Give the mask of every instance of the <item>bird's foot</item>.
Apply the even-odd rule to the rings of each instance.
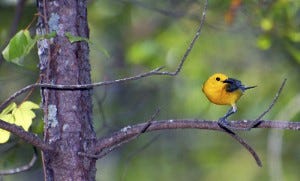
[[[232,126],[231,125],[227,120],[227,119],[223,117],[218,120],[218,125],[227,132],[232,134],[236,134],[235,133],[233,130],[237,129],[236,128]]]

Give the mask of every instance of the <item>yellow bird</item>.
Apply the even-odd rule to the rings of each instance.
[[[218,73],[214,74],[205,81],[203,85],[202,90],[208,99],[210,101],[215,104],[220,105],[230,105],[231,107],[225,115],[218,120],[218,123],[220,127],[229,129],[231,132],[230,128],[232,128],[228,122],[226,118],[233,114],[237,111],[237,108],[236,103],[243,94],[245,90],[250,89],[255,87],[257,86],[251,86],[247,87],[242,84],[239,80],[233,78],[229,78],[229,77],[221,73]]]

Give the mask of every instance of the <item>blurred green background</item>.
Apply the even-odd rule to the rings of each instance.
[[[247,85],[257,85],[258,87],[246,93],[238,103],[238,112],[229,119],[235,120],[254,119],[267,108],[284,78],[288,80],[283,92],[272,111],[266,115],[264,119],[277,120],[300,121],[300,87],[299,83],[300,73],[300,2],[296,0],[242,1],[237,0],[227,1],[210,0],[208,7],[206,20],[201,34],[179,75],[175,77],[156,76],[116,85],[95,88],[93,97],[94,111],[94,125],[98,136],[106,135],[125,126],[147,121],[156,110],[160,108],[159,120],[182,118],[215,120],[224,115],[228,107],[214,105],[208,102],[201,90],[202,83],[213,73],[221,72],[241,80]],[[259,168],[248,152],[229,136],[223,133],[204,130],[186,130],[154,131],[143,135],[97,162],[97,180],[114,181],[157,180],[168,181],[199,180],[212,181],[221,179],[230,181],[275,180],[300,180],[300,153],[300,132],[264,129],[259,129],[240,133],[253,147],[262,158],[263,167]],[[174,71],[187,48],[198,27],[204,5],[204,0],[170,0],[166,1],[152,0],[101,0],[90,0],[88,7],[90,38],[93,43],[90,47],[90,60],[92,67],[92,78],[94,82],[117,79],[148,71],[160,66],[165,66],[165,70]],[[4,101],[9,95],[28,84],[38,81],[38,64],[37,49],[25,58],[23,67],[18,66],[1,60],[0,69],[0,102]],[[32,148],[17,138],[12,136],[9,142],[0,146],[0,169],[7,169],[22,165],[31,159]],[[15,1],[6,0],[0,2],[0,45],[3,46],[8,39],[16,5]],[[2,180],[42,180],[42,171],[40,158],[30,171],[10,176],[4,176]],[[35,2],[27,0],[17,30],[24,29],[32,20],[36,11]],[[31,129],[35,133],[42,135],[42,112],[39,111]],[[36,102],[40,101],[38,89],[29,99]],[[105,48],[110,54],[109,59],[100,50]],[[34,34],[34,25],[30,30]]]

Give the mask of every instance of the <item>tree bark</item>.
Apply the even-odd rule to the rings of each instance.
[[[92,123],[92,109],[91,90],[67,90],[41,89],[42,103],[44,114],[44,141],[55,148],[55,152],[47,151],[43,153],[44,167],[46,180],[50,181],[55,180],[74,180],[78,181],[83,180],[95,180],[95,175],[96,171],[95,164],[95,159],[79,156],[77,152],[86,152],[89,146],[94,143],[96,138]],[[91,83],[89,57],[89,48],[87,43],[83,41],[71,43],[65,35],[65,33],[70,33],[74,36],[89,37],[89,31],[87,21],[87,0],[37,0],[39,16],[37,27],[37,34],[46,34],[54,31],[57,33],[56,37],[48,40],[45,39],[38,42],[38,52],[40,61],[39,65],[41,78],[41,83],[62,84],[68,85],[73,84],[86,84]]]

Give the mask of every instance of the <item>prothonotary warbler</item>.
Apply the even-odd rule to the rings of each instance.
[[[243,94],[245,90],[250,89],[255,87],[257,86],[251,86],[247,87],[242,84],[239,80],[233,78],[229,78],[229,77],[221,73],[216,73],[211,76],[205,81],[203,85],[202,90],[208,99],[210,101],[215,104],[220,105],[230,105],[231,107],[228,111],[223,117],[219,118],[218,122],[219,126],[226,129],[227,130],[231,131],[231,127],[232,128],[227,120],[228,117],[233,114],[237,111],[237,108],[236,103]]]

